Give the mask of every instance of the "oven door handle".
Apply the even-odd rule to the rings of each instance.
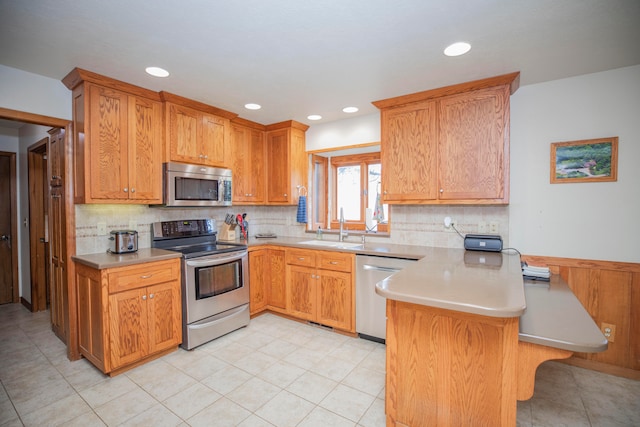
[[[193,267],[205,267],[218,265],[237,260],[241,259],[247,255],[247,251],[243,251],[240,253],[234,253],[228,256],[212,258],[208,257],[186,260],[186,265]]]
[[[190,324],[188,327],[190,329],[201,329],[210,327],[221,322],[225,322],[229,320],[234,317],[241,315],[245,311],[249,309],[249,304],[245,304],[235,308],[228,311],[226,316],[213,320],[203,323]]]

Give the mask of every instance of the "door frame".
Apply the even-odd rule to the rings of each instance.
[[[75,287],[75,265],[70,256],[75,255],[76,247],[75,207],[73,197],[73,187],[72,160],[73,152],[71,140],[73,134],[71,121],[63,119],[0,107],[0,119],[12,120],[32,124],[65,128],[65,167],[67,171],[65,182],[66,239],[67,251],[67,260],[68,307],[69,311],[67,345],[67,355],[70,360],[76,360],[80,359],[78,339],[77,300],[77,293]]]
[[[16,165],[17,153],[0,151],[0,156],[9,157],[10,167],[10,193],[11,237],[12,241],[11,247],[12,269],[11,275],[12,277],[12,303],[18,303],[20,298],[19,293],[18,260],[18,229],[17,224],[19,220],[17,213],[17,172]]]
[[[50,262],[47,249],[48,221],[48,199],[49,195],[48,184],[48,149],[49,137],[47,136],[28,147],[28,187],[30,262],[31,284],[31,311],[34,312],[46,310],[49,299],[49,276]],[[42,207],[44,211],[43,226],[44,242],[39,242],[38,229],[40,225],[34,219],[37,215],[35,211],[39,211]],[[44,265],[44,271],[37,270],[38,266],[36,260],[40,248],[36,247],[41,243],[45,244],[41,254]],[[45,166],[36,170],[38,164]],[[41,196],[40,200],[36,200],[36,196]]]

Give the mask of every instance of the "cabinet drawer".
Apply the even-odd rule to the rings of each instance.
[[[316,255],[313,251],[303,250],[286,250],[286,264],[303,266],[316,268]]]
[[[352,272],[352,263],[353,255],[349,254],[342,253],[336,252],[323,252],[318,255],[319,260],[318,264],[318,268],[337,271],[348,272]]]
[[[109,293],[112,293],[176,280],[180,281],[179,264],[179,260],[171,260],[173,261],[155,262],[108,270]]]

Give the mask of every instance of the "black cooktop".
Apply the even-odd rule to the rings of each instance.
[[[246,250],[248,246],[244,245],[207,243],[205,244],[168,247],[162,247],[162,249],[176,251],[182,253],[184,258],[191,258],[213,254],[229,252]]]
[[[190,258],[203,256],[220,253],[246,250],[247,245],[243,244],[217,243],[216,221],[212,219],[206,219],[202,220],[185,220],[158,222],[152,224],[152,247],[162,249],[170,250],[182,253],[184,258]]]

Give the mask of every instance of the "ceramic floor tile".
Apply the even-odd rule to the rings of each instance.
[[[163,400],[197,383],[195,379],[166,362],[164,365],[157,365],[160,375],[152,378],[141,380],[138,377],[137,384],[158,400]]]
[[[109,426],[115,426],[123,423],[142,413],[157,403],[154,398],[143,390],[138,388],[122,395],[94,409],[97,415]]]
[[[358,366],[352,370],[342,382],[342,384],[346,385],[360,391],[373,395],[374,397],[378,395],[383,388],[385,383],[385,377],[384,373],[364,368]]]
[[[274,357],[264,353],[256,351],[232,363],[233,365],[253,375],[257,375],[271,366],[276,363],[278,359]]]
[[[300,348],[292,353],[285,357],[283,360],[294,365],[304,369],[309,369],[317,364],[324,356],[315,351],[307,348]]]
[[[281,388],[285,388],[288,386],[299,377],[307,371],[284,361],[278,361],[258,374],[259,377]]]
[[[106,380],[86,389],[80,391],[79,393],[88,404],[93,408],[100,406],[125,394],[134,390],[141,389],[125,375],[120,375]]]
[[[308,369],[311,371],[317,373],[338,382],[342,381],[355,367],[357,363],[336,358],[332,356],[325,356],[318,362]]]
[[[286,390],[315,404],[319,404],[338,384],[338,382],[312,372],[306,372],[302,375],[286,388]]]
[[[223,397],[197,414],[187,420],[188,425],[194,427],[210,427],[214,425],[225,426],[235,426],[239,424],[250,416],[251,412],[243,408],[239,405],[228,399]]]
[[[254,414],[250,416],[239,424],[238,423],[238,427],[273,427],[273,424],[270,423]]]
[[[164,406],[159,403],[157,403],[145,411],[120,424],[121,427],[147,427],[151,426],[156,427],[172,427],[180,425],[183,421]]]
[[[261,352],[267,354],[278,359],[281,359],[292,353],[297,350],[300,346],[281,339],[272,339],[258,350]]]
[[[65,422],[64,427],[102,427],[106,425],[98,416],[95,412],[91,411]]]
[[[366,427],[385,427],[386,425],[385,404],[383,399],[378,398],[374,400],[374,401],[361,418],[358,423],[359,426]]]
[[[232,364],[236,362],[244,357],[249,355],[255,353],[255,350],[242,344],[236,342],[232,342],[227,345],[218,349],[210,354],[228,363]]]
[[[201,383],[223,395],[231,391],[250,379],[253,376],[247,372],[233,366],[230,367],[222,371],[212,375],[202,380]]]
[[[283,390],[274,398],[268,402],[255,412],[256,415],[278,427],[284,427],[295,426],[301,421],[314,409],[315,405],[310,402],[299,397],[293,394]]]
[[[187,419],[193,416],[205,408],[209,406],[222,397],[222,395],[206,386],[201,383],[197,383],[163,401],[164,405],[183,419]]]
[[[336,358],[359,364],[371,353],[372,349],[360,348],[362,347],[347,345],[349,344],[344,343],[330,352],[329,355]]]
[[[7,399],[1,402],[0,403],[0,425],[3,426],[7,423],[12,421],[19,420],[18,414],[17,414],[11,401]]]
[[[575,407],[571,404],[565,404],[561,399],[560,401],[537,398],[535,396],[531,399],[532,413],[532,425],[539,427],[553,427],[560,426],[583,427],[590,427],[590,423],[585,411]]]
[[[386,370],[386,349],[382,344],[380,346],[371,351],[359,365],[361,367],[372,370],[378,371],[384,373]]]
[[[330,411],[338,414],[357,423],[374,401],[375,397],[346,386],[339,384],[334,390],[327,395],[320,404],[320,406]]]
[[[354,427],[356,423],[321,407],[316,407],[302,422],[297,425],[297,427]]]
[[[232,391],[226,394],[226,397],[248,410],[254,412],[267,402],[278,394],[282,389],[257,377],[254,377]]]
[[[93,412],[86,402],[76,393],[65,398],[26,414],[21,417],[23,422],[27,427],[32,426],[37,427],[47,425],[61,425],[77,417],[88,413]]]

